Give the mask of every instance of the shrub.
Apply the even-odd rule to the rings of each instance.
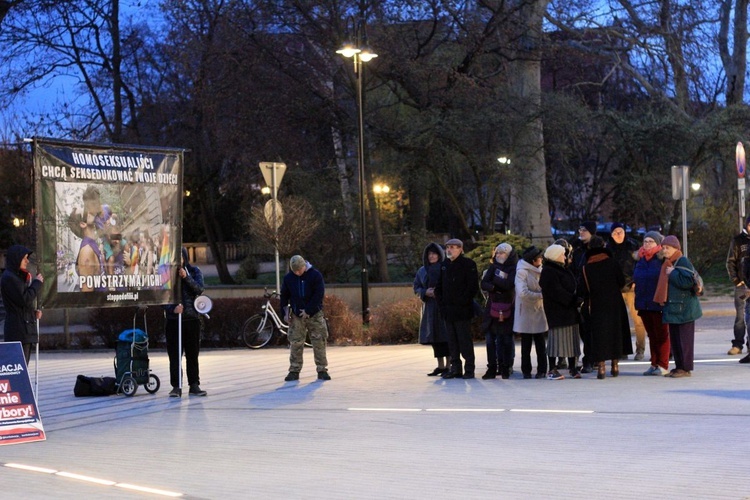
[[[324,309],[329,329],[329,344],[334,345],[364,345],[362,320],[349,310],[348,305],[340,298],[336,296],[326,295],[324,299]]]
[[[511,234],[494,233],[490,235],[485,239],[478,242],[476,247],[472,250],[466,253],[466,256],[474,260],[480,273],[488,267],[491,261],[495,247],[501,243],[505,242],[510,244],[514,249],[520,258],[524,249],[531,245],[531,241],[527,237]]]
[[[103,308],[92,309],[89,315],[89,324],[100,339],[103,346],[115,349],[119,334],[123,331],[134,327],[134,317],[137,311],[137,307]],[[164,342],[164,314],[161,306],[150,306],[146,311],[146,320],[150,346],[154,347]],[[146,330],[142,313],[138,311],[136,319],[135,328]],[[82,348],[87,348],[88,339],[79,339]]]
[[[372,344],[403,344],[414,343],[418,340],[421,306],[421,300],[416,297],[396,302],[383,304],[375,309],[373,313],[370,326],[367,333]]]

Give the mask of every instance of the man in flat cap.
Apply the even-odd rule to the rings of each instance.
[[[473,301],[478,291],[478,275],[476,263],[463,255],[463,242],[458,239],[451,239],[446,242],[446,257],[441,266],[440,278],[435,290],[441,314],[444,319],[448,336],[448,341],[451,360],[451,366],[449,371],[442,376],[447,379],[457,378],[470,379],[474,378],[475,366],[475,357],[470,325],[473,314]],[[464,363],[462,367],[462,356]]]

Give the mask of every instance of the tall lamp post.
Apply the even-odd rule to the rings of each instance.
[[[365,173],[363,87],[362,63],[368,62],[378,56],[367,47],[366,25],[363,19],[351,22],[353,37],[342,46],[343,47],[335,52],[347,58],[353,58],[356,83],[356,96],[358,112],[358,160],[360,211],[361,272],[362,316],[364,324],[368,324],[370,319],[366,241],[366,219],[365,204],[366,198]]]

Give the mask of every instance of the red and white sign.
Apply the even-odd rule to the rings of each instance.
[[[46,436],[38,410],[20,341],[0,343],[0,445],[14,444],[46,440]]]

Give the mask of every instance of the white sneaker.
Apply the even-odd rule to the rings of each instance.
[[[667,369],[661,368],[663,367],[658,367],[659,370],[661,375],[664,376],[669,376],[671,372]]]

